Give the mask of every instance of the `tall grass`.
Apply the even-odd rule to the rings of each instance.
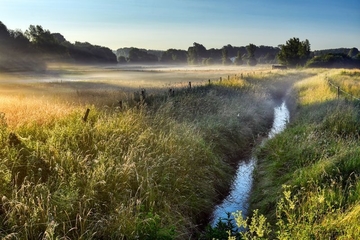
[[[340,86],[341,89],[349,94],[353,95],[355,97],[360,98],[360,90],[359,86],[360,82],[360,70],[340,70],[336,72],[333,72],[335,73],[329,75],[329,80],[333,81],[336,85]]]
[[[265,87],[258,88],[256,84],[237,79],[232,79],[219,83],[178,91],[174,97],[159,95],[149,96],[141,105],[131,101],[122,109],[116,108],[117,101],[107,94],[77,96],[78,103],[64,93],[66,100],[58,96],[29,97],[25,95],[22,101],[18,101],[20,95],[12,96],[2,93],[0,133],[0,195],[2,199],[0,205],[0,237],[8,239],[170,239],[195,238],[200,228],[206,224],[213,208],[229,189],[237,165],[242,157],[249,153],[250,146],[256,141],[258,135],[265,134],[272,120],[272,108],[274,103]],[[90,115],[86,123],[82,119],[85,108],[90,108]]]
[[[259,163],[256,171],[255,186],[251,197],[253,209],[258,209],[259,214],[264,214],[271,225],[259,224],[268,231],[267,238],[294,239],[357,239],[360,235],[359,229],[360,183],[360,149],[359,145],[360,129],[360,122],[359,105],[354,102],[349,102],[342,99],[337,100],[336,92],[331,91],[330,86],[326,84],[324,73],[320,75],[312,77],[296,84],[293,92],[297,100],[297,114],[293,121],[284,132],[267,142],[259,151]],[[327,75],[336,75],[332,69]]]

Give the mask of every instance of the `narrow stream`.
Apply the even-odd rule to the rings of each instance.
[[[242,211],[243,217],[246,217],[248,214],[248,208],[249,206],[248,199],[252,186],[253,177],[252,176],[253,171],[256,164],[256,159],[253,155],[250,159],[241,163],[240,164],[237,170],[236,177],[233,184],[232,189],[230,193],[224,201],[216,207],[213,213],[213,219],[211,223],[212,226],[215,226],[219,219],[228,219],[227,213],[232,213],[238,210]],[[273,138],[277,134],[284,130],[289,120],[290,114],[285,102],[284,100],[281,105],[274,108],[274,119],[272,127],[268,135],[268,139]]]

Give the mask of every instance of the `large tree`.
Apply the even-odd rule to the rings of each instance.
[[[30,25],[29,29],[24,32],[27,37],[35,47],[40,49],[44,51],[51,51],[49,52],[65,50],[59,44],[55,37],[51,33],[49,30],[45,30],[42,26],[38,25],[34,26],[35,25]]]
[[[192,47],[189,47],[188,50],[188,63],[191,64],[199,64],[202,60],[202,59],[210,57],[209,56],[209,54],[206,48],[201,44],[194,42]]]
[[[241,57],[241,53],[239,50],[238,52],[234,62],[235,65],[242,65],[243,64],[242,55]]]
[[[128,58],[130,63],[151,63],[158,62],[158,60],[157,56],[147,53],[147,52],[137,48],[132,48],[129,52],[129,58]]]
[[[229,65],[231,62],[230,58],[229,60],[229,56],[228,49],[225,47],[223,47],[222,52],[222,64],[225,65]]]
[[[352,58],[356,58],[354,57],[357,56],[359,54],[359,50],[358,49],[354,47],[353,49],[352,47],[349,51],[348,56]]]
[[[250,44],[246,46],[246,49],[248,53],[247,58],[248,56],[248,65],[253,66],[257,64],[257,61],[255,57],[256,45],[250,43]]]
[[[310,45],[309,40],[301,41],[297,37],[296,39],[295,37],[288,40],[285,45],[281,45],[279,55],[278,53],[278,58],[281,63],[285,65],[291,66],[304,65],[309,58],[310,56]]]
[[[187,51],[183,50],[171,49],[166,50],[168,51],[163,52],[161,57],[160,61],[164,63],[185,63],[187,60]]]

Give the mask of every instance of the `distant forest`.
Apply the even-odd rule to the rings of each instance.
[[[245,46],[241,47],[235,47],[229,44],[219,49],[212,48],[208,49],[201,44],[195,42],[192,47],[187,50],[173,49],[169,49],[165,51],[140,49],[136,48],[119,48],[116,52],[118,60],[123,63],[128,62],[132,63],[141,62],[150,62],[157,63],[155,62],[175,64],[181,63],[184,64],[188,63],[195,64],[206,64],[206,61],[210,59],[210,64],[222,64],[224,56],[233,60],[240,54],[241,58],[246,58],[248,53]],[[256,46],[255,57],[259,63],[276,63],[276,56],[280,50],[278,47],[260,46]],[[227,52],[227,55],[223,55]]]
[[[71,43],[65,39],[65,37],[59,33],[52,33],[48,30],[43,29],[40,25],[31,25],[24,33],[20,30],[10,30],[0,20],[0,70],[7,71],[25,71],[29,70],[42,71],[46,70],[46,62],[62,62],[96,64],[175,64],[208,65],[216,64],[231,65],[229,64],[239,65],[243,64],[253,66],[257,64],[283,64],[292,67],[298,66],[317,67],[360,67],[360,55],[357,48],[345,48],[331,49],[316,51],[310,51],[310,42],[307,40],[301,41],[297,38],[289,39],[286,43],[277,47],[265,46],[257,46],[251,43],[246,46],[237,47],[229,44],[218,49],[214,48],[207,49],[204,45],[195,42],[187,50],[177,49],[169,49],[165,51],[141,49],[133,47],[121,48],[114,51],[106,47],[94,45],[87,42],[79,42]]]

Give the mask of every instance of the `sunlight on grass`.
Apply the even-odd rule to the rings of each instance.
[[[360,233],[358,229],[360,196],[360,163],[359,159],[360,153],[359,143],[360,129],[359,107],[356,101],[350,101],[342,96],[338,99],[337,94],[327,83],[326,78],[333,79],[342,78],[345,74],[349,81],[356,81],[357,71],[348,71],[341,70],[321,70],[318,75],[310,77],[295,83],[293,93],[297,98],[297,112],[295,118],[285,131],[267,142],[258,152],[259,164],[256,170],[255,185],[252,197],[252,208],[257,209],[264,215],[271,226],[268,238],[289,239],[327,239],[331,238],[342,239],[357,239]],[[255,222],[259,228],[264,228],[267,224]],[[260,217],[255,216],[255,220]]]
[[[359,217],[359,172],[359,153],[358,138],[360,126],[356,104],[338,98],[326,83],[326,77],[337,79],[342,70],[243,71],[225,75],[210,82],[203,75],[203,82],[194,83],[190,89],[188,83],[171,82],[165,87],[164,83],[172,73],[156,72],[147,79],[159,77],[158,86],[147,91],[146,99],[135,100],[135,91],[139,91],[138,87],[121,88],[113,82],[95,79],[104,72],[104,77],[115,76],[106,69],[99,73],[93,68],[60,70],[56,65],[52,71],[61,71],[79,78],[78,82],[27,80],[17,77],[11,82],[6,75],[1,79],[0,98],[0,194],[0,237],[35,238],[61,238],[84,239],[92,238],[123,239],[184,239],[200,235],[199,226],[207,220],[208,214],[224,193],[228,191],[240,157],[249,156],[251,146],[267,133],[273,117],[273,108],[279,99],[290,99],[289,90],[294,84],[292,92],[296,101],[287,103],[297,114],[284,132],[264,145],[259,152],[259,167],[255,170],[261,178],[255,179],[254,197],[262,206],[255,212],[251,229],[255,235],[273,237],[280,228],[279,236],[305,238],[309,235],[350,238],[357,235],[356,222]],[[87,108],[91,110],[87,122],[81,120]],[[168,93],[168,87],[180,86],[173,95]],[[357,73],[345,74],[351,80]],[[204,70],[191,76],[201,77]],[[180,79],[179,72],[174,71],[175,78]],[[288,189],[282,189],[283,184],[289,185]],[[341,226],[344,230],[338,231],[336,226]],[[83,79],[84,75],[94,79]],[[123,101],[120,109],[119,100]]]
[[[360,70],[339,70],[333,73],[334,74],[329,75],[329,79],[339,86],[340,86],[341,89],[359,99],[360,99]]]
[[[319,103],[331,100],[336,99],[336,93],[332,92],[326,80],[326,75],[322,74],[320,75],[316,75],[305,80],[297,83],[295,85],[299,90],[300,91],[299,98],[299,102],[304,105]]]
[[[272,102],[264,88],[246,87],[253,84],[237,79],[192,86],[191,91],[188,87],[176,89],[174,96],[168,96],[167,90],[147,95],[145,100],[135,100],[132,87],[126,90],[117,89],[105,82],[83,80],[84,75],[94,77],[97,73],[89,69],[78,75],[80,82],[48,81],[19,77],[12,82],[2,81],[0,93],[0,121],[0,158],[3,163],[0,167],[0,194],[1,198],[0,225],[0,237],[37,238],[52,238],[61,237],[75,239],[103,238],[114,239],[136,238],[160,239],[187,238],[195,233],[199,234],[199,224],[204,224],[211,210],[219,199],[229,188],[240,158],[248,153],[257,136],[265,133],[272,120]],[[87,107],[91,110],[86,123],[82,119]],[[123,100],[123,107],[119,107],[118,100]]]
[[[47,124],[54,122],[55,120],[63,118],[78,109],[70,104],[62,103],[55,103],[43,97],[27,97],[23,95],[18,96],[0,96],[0,112],[4,113],[7,123],[11,129],[15,129],[23,125],[32,124],[40,125]]]

